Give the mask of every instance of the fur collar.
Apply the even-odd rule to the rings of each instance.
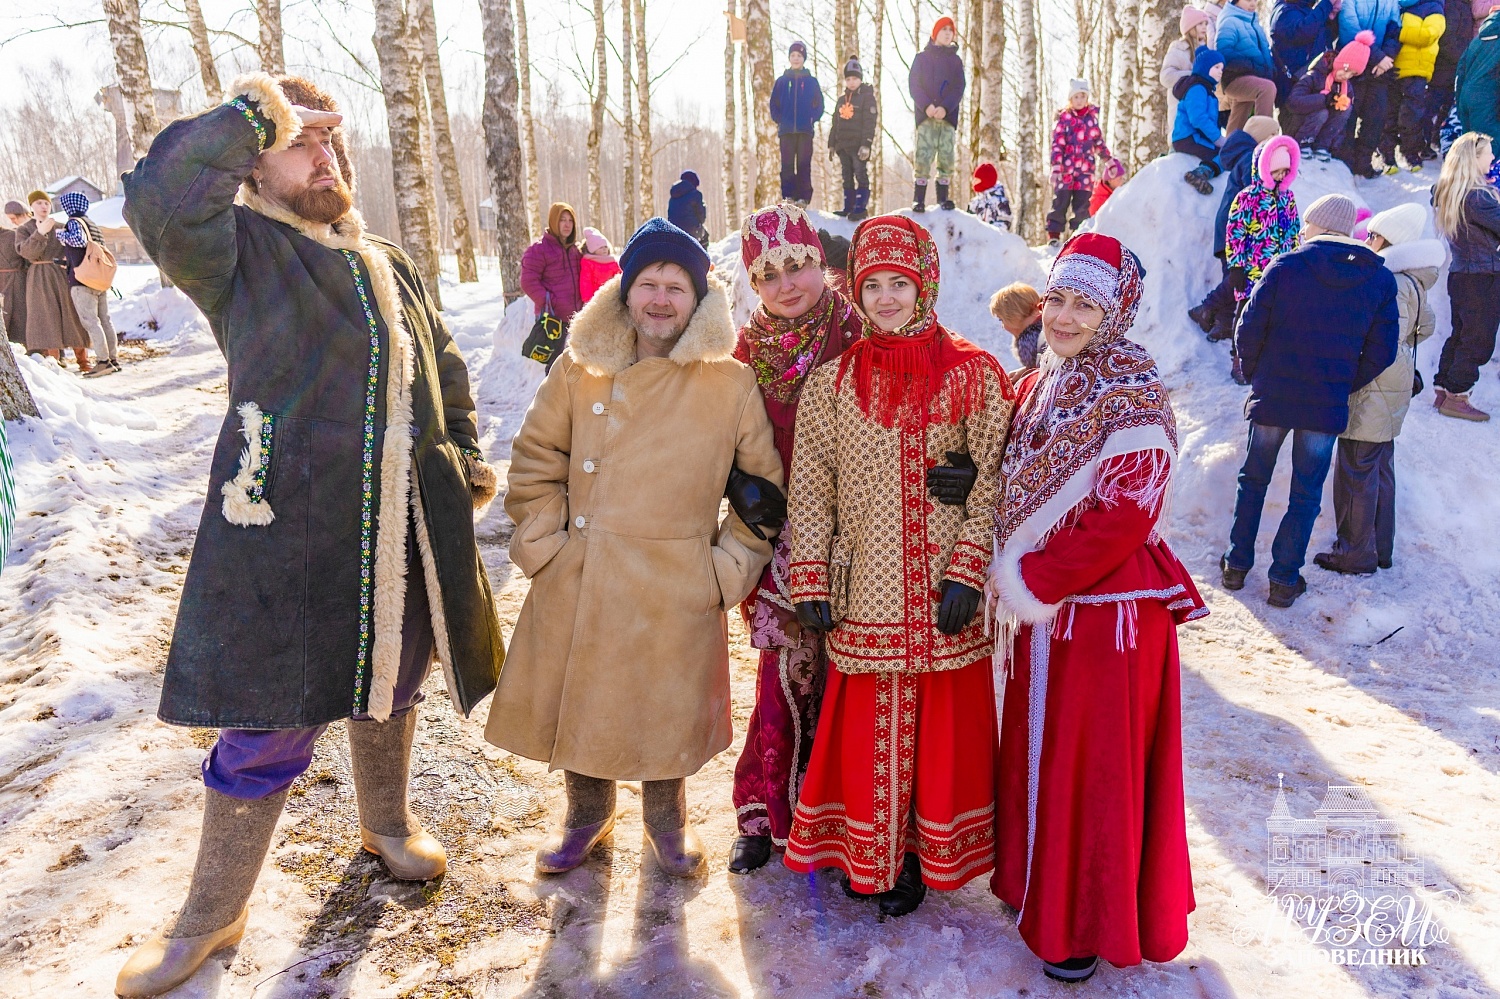
[[[636,362],[635,335],[627,309],[620,297],[620,277],[616,276],[602,286],[572,321],[568,334],[567,353],[589,374],[600,377],[613,377]],[[708,293],[698,305],[686,329],[669,356],[674,363],[685,366],[697,362],[714,362],[730,359],[736,342],[736,333],[731,316],[726,288],[718,278],[710,273],[707,280]]]
[[[1425,269],[1439,270],[1447,260],[1447,253],[1444,245],[1439,239],[1419,239],[1408,242],[1389,246],[1379,252],[1387,268],[1394,273],[1408,272]]]
[[[352,208],[341,218],[330,225],[312,222],[293,213],[289,210],[264,198],[246,184],[242,184],[236,202],[267,218],[289,225],[303,235],[333,249],[361,251],[367,249],[364,221],[360,213]]]

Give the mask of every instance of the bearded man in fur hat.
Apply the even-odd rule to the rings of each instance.
[[[434,658],[441,661],[449,694],[464,715],[493,689],[505,653],[490,587],[477,551],[472,512],[493,496],[498,480],[481,456],[466,366],[405,252],[367,232],[353,205],[353,178],[333,99],[303,79],[255,74],[237,80],[227,104],[167,126],[125,181],[128,223],[154,261],[203,311],[227,362],[230,403],[210,467],[208,495],[184,586],[158,713],[169,724],[219,728],[220,735],[203,767],[206,801],[199,852],[186,902],[167,928],[136,951],[116,980],[119,996],[157,995],[188,979],[210,954],[241,939],[249,898],[290,786],[311,762],[314,742],[330,722],[347,719],[362,844],[400,880],[426,880],[445,872],[445,851],[409,812],[406,789],[419,690]]]

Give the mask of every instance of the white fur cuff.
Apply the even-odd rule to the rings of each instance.
[[[301,121],[275,78],[263,72],[256,72],[239,76],[231,86],[229,92],[230,97],[243,96],[258,103],[260,113],[272,122],[276,129],[275,141],[263,151],[274,152],[285,150],[301,130]]]
[[[1002,552],[1001,557],[992,564],[992,579],[1002,605],[1022,623],[1034,624],[1049,621],[1054,617],[1061,606],[1061,602],[1054,604],[1045,604],[1032,594],[1026,585],[1019,569],[1020,554]]]

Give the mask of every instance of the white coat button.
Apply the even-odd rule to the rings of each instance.
[[[596,467],[594,462],[591,460],[586,460],[583,464],[583,470],[587,473],[593,473]]]
[[[604,411],[604,407],[602,403],[597,402],[592,405],[592,412],[596,415],[601,415]]]
[[[575,526],[581,529],[585,527],[586,521],[585,516],[579,515],[575,520]]]

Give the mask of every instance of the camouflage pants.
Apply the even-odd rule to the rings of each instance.
[[[953,175],[955,160],[956,128],[944,120],[929,118],[917,126],[915,134],[915,154],[914,177],[917,182],[924,183],[930,177],[935,160],[937,181],[947,183]]]

